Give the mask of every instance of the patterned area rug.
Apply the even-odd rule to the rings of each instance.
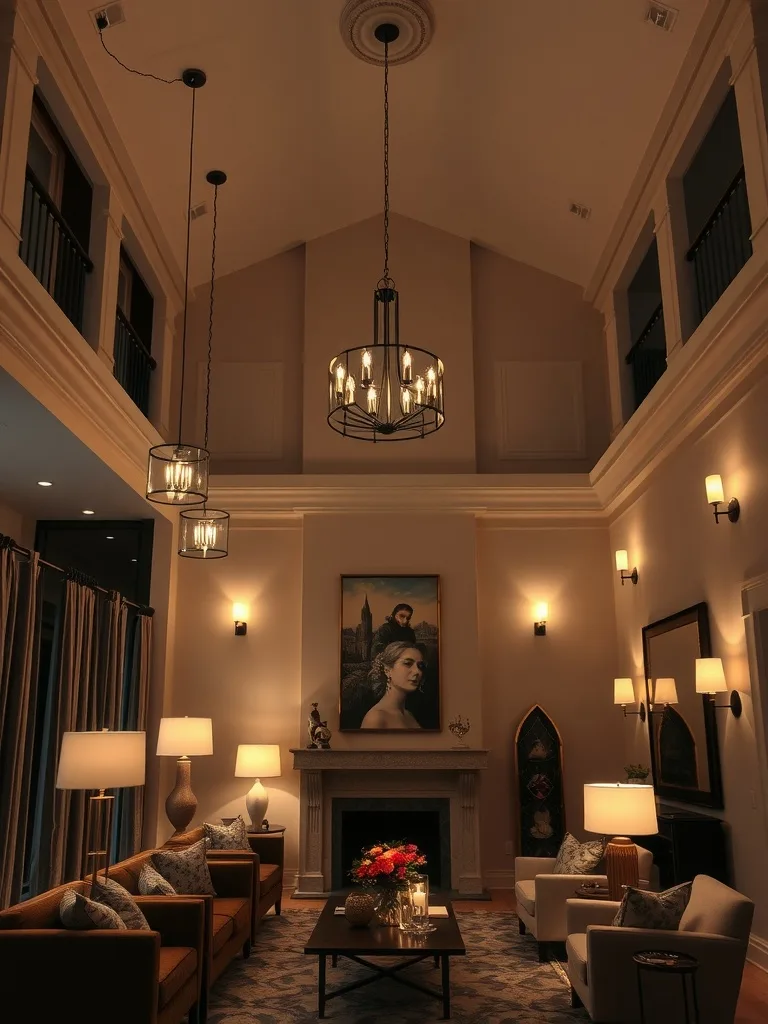
[[[539,963],[535,940],[518,935],[517,919],[512,913],[456,911],[468,954],[451,960],[452,1020],[458,1024],[551,1024],[589,1021],[586,1011],[571,1009],[569,987],[560,963]],[[303,947],[319,914],[312,910],[288,910],[279,917],[267,916],[261,925],[249,960],[235,959],[212,990],[207,1024],[306,1024],[317,1021],[317,958],[303,955]],[[440,1002],[391,980],[385,979],[328,1002],[325,1019],[336,1024],[417,1024],[440,1019],[443,1010]],[[327,987],[333,989],[371,972],[343,958],[333,969],[328,958]],[[411,979],[433,986],[439,985],[439,973],[428,960],[406,970]]]

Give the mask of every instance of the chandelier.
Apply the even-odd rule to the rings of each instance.
[[[390,23],[381,23],[374,30],[375,37],[384,47],[384,126],[383,143],[384,213],[384,269],[374,291],[372,344],[345,349],[331,360],[329,368],[329,404],[328,421],[331,427],[342,435],[369,441],[405,440],[425,436],[438,430],[444,424],[443,363],[435,354],[423,348],[401,343],[399,333],[399,296],[389,270],[389,46],[399,37],[399,27]]]
[[[203,559],[221,558],[228,556],[229,512],[208,508],[204,500],[202,508],[183,509],[180,514],[180,534],[178,554],[183,557]],[[206,174],[206,180],[214,186],[210,292],[209,299],[207,367],[204,436],[204,449],[208,450],[213,328],[218,188],[228,180],[224,171],[214,170]]]

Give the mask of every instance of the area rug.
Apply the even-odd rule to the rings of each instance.
[[[590,1020],[584,1010],[571,1009],[569,988],[561,964],[539,962],[535,940],[518,935],[517,918],[511,913],[456,911],[468,954],[451,959],[451,986],[452,1020],[458,1024],[552,1024]],[[296,910],[263,919],[249,960],[235,959],[212,989],[207,1024],[308,1024],[317,1020],[317,957],[304,956],[303,947],[319,914],[313,910]],[[440,1002],[391,980],[387,978],[327,1003],[325,1019],[336,1024],[420,1024],[441,1018],[442,1008]],[[335,969],[328,958],[327,987],[333,989],[371,972],[341,957]],[[439,985],[439,973],[429,960],[407,969],[411,979],[433,986]]]

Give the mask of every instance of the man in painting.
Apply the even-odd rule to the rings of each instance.
[[[378,627],[373,638],[371,648],[371,659],[373,659],[385,649],[390,643],[397,643],[416,644],[416,635],[410,623],[414,608],[406,603],[398,603],[382,625]]]

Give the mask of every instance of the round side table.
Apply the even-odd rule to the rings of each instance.
[[[256,828],[248,827],[246,831],[248,835],[264,835],[283,834],[286,830],[287,827],[279,824],[270,824],[269,828]]]
[[[642,977],[644,972],[655,974],[678,975],[681,980],[684,1015],[682,1019],[686,1024],[698,1024],[699,1018],[695,979],[699,964],[697,959],[689,955],[670,951],[648,950],[635,953],[633,959],[636,965],[641,1024],[648,1024],[645,1014]],[[690,977],[690,1003],[687,981]]]

